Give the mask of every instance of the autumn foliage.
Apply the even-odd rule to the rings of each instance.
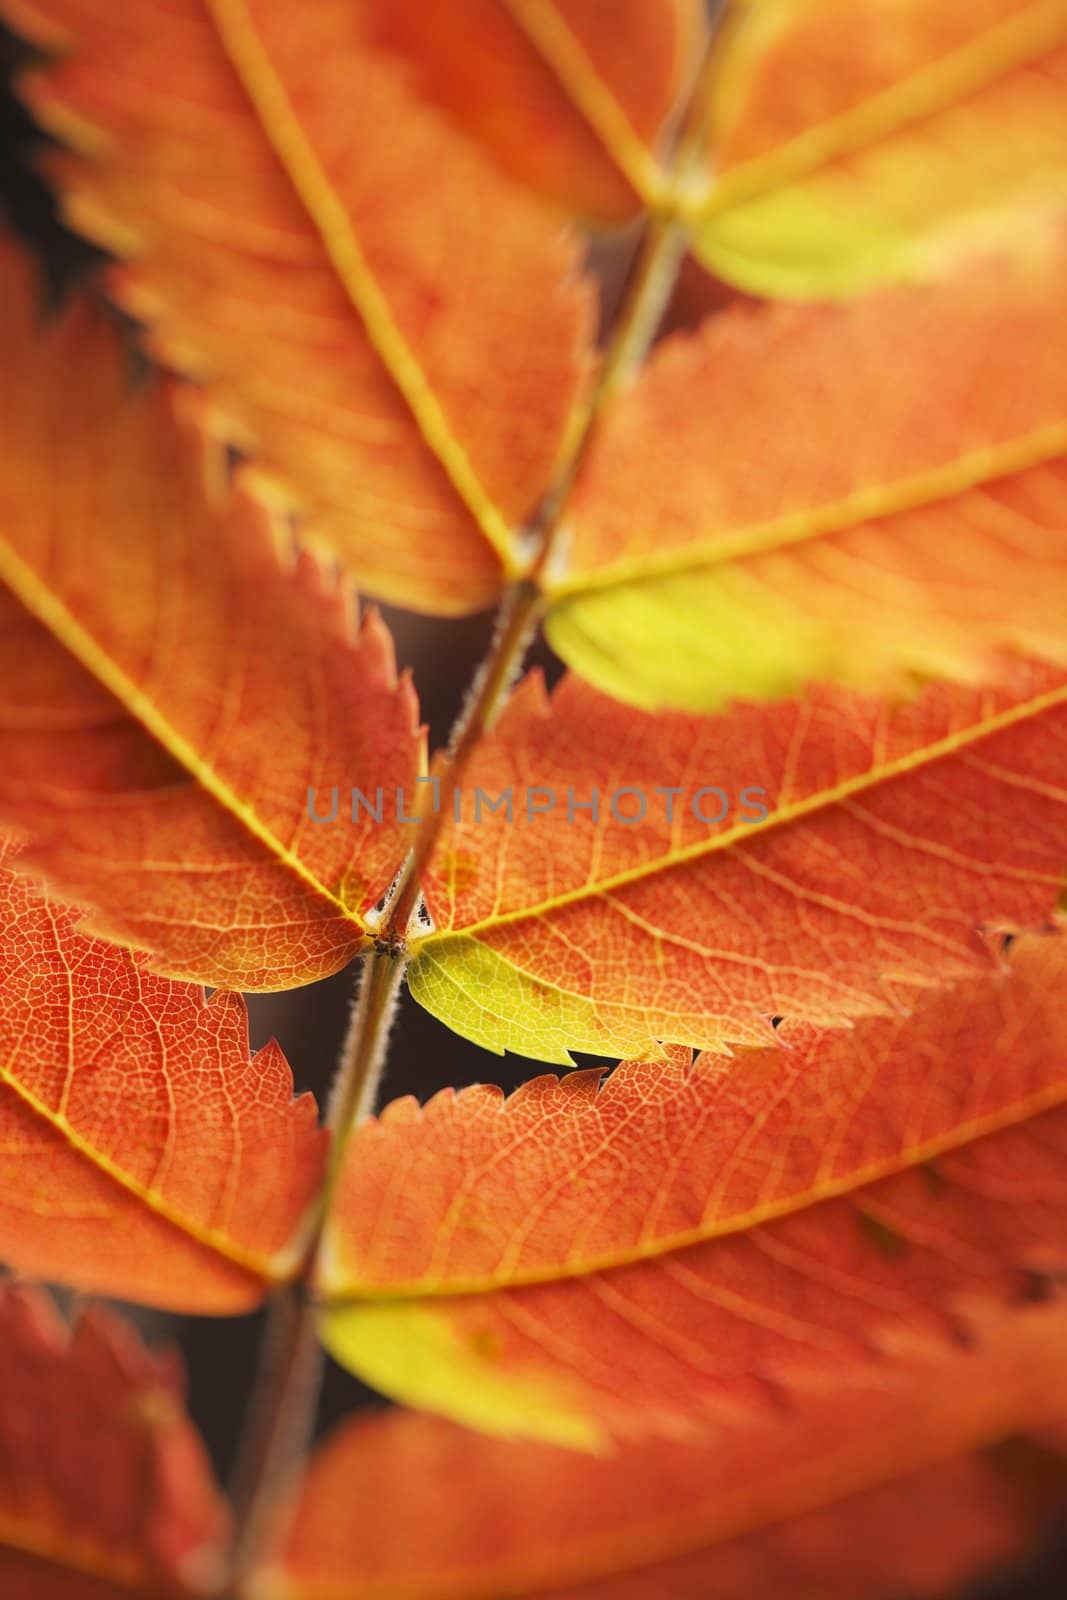
[[[39,163],[70,228],[104,251],[104,264],[49,306],[39,261],[11,228],[0,246],[0,1266],[0,1399],[0,1581],[13,1600],[350,1600],[747,1600],[939,1597],[1032,1549],[1067,1490],[1067,172],[1067,5],[1061,0],[596,0],[0,0],[0,18],[28,47],[16,88],[44,134]],[[89,1295],[205,1318],[268,1307],[267,1346],[228,1500],[185,1406],[179,1360]],[[359,994],[323,1117],[274,1042],[252,1052],[243,996],[305,986],[356,966]],[[413,681],[374,602],[445,620],[497,607],[495,637],[442,750],[430,751]],[[377,1105],[389,1031],[400,990],[470,1045],[487,1076],[505,1051],[559,1071]],[[312,1437],[324,1352],[396,1405]],[[537,630],[567,671],[521,673]]]

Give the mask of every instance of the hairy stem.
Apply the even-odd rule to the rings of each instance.
[[[543,601],[539,588],[526,579],[511,586],[500,607],[493,642],[469,689],[463,707],[453,727],[448,746],[435,763],[434,774],[439,784],[440,802],[430,810],[424,809],[417,824],[415,840],[391,901],[384,930],[386,937],[402,941],[420,897],[422,872],[434,850],[450,806],[451,788],[460,786],[471,756],[499,714],[522,664],[540,618]]]
[[[350,1130],[372,1110],[385,1062],[387,1044],[406,961],[402,949],[378,947],[364,959],[358,993],[331,1093],[327,1122],[332,1135],[328,1171],[320,1208],[324,1216],[328,1208]]]
[[[324,1360],[317,1334],[315,1308],[308,1292],[349,1129],[368,1112],[376,1095],[404,964],[401,952],[374,949],[363,962],[358,995],[333,1086],[327,1122],[332,1135],[326,1178],[318,1200],[300,1274],[276,1294],[269,1307],[262,1356],[234,1478],[233,1497],[237,1534],[231,1560],[231,1585],[238,1588],[275,1521],[279,1487],[304,1455],[310,1440]]]

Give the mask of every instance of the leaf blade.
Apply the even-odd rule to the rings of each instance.
[[[654,141],[671,109],[696,46],[701,24],[698,8],[687,0],[629,5],[625,15],[610,16],[573,0],[509,0],[501,7],[478,0],[448,0],[429,16],[417,4],[370,2],[368,8],[375,37],[415,65],[421,88],[484,145],[506,171],[570,211],[608,221],[623,221],[659,196],[665,181],[653,154]],[[484,60],[493,61],[491,74],[481,67]],[[468,41],[479,42],[477,57]]]
[[[0,1411],[0,1574],[36,1600],[105,1600],[105,1596],[194,1592],[219,1578],[229,1519],[202,1444],[184,1410],[182,1370],[173,1352],[149,1353],[130,1326],[102,1308],[86,1311],[68,1331],[43,1293],[6,1287],[0,1293],[0,1341],[4,1353],[5,1390]]]
[[[652,710],[663,704],[712,711],[730,699],[788,694],[810,681],[836,681],[894,693],[916,676],[976,683],[996,672],[996,652],[1008,648],[1062,663],[1066,659],[1067,557],[1062,508],[1067,487],[1067,389],[1062,378],[1067,339],[1058,286],[1067,258],[1067,235],[1059,221],[1025,265],[991,254],[932,286],[883,294],[849,307],[730,313],[709,323],[698,337],[672,340],[657,353],[643,378],[606,418],[575,490],[568,564],[555,579],[547,637],[569,664],[606,692]]]
[[[283,988],[335,971],[368,942],[368,913],[389,883],[408,840],[395,814],[319,827],[308,816],[308,787],[346,779],[355,786],[412,788],[423,757],[411,686],[397,681],[390,637],[373,615],[356,631],[354,597],[293,547],[256,497],[212,482],[224,469],[197,416],[176,417],[177,396],[157,383],[131,393],[116,333],[85,298],[47,330],[35,322],[30,267],[12,245],[0,255],[0,279],[10,311],[0,332],[0,347],[11,378],[0,472],[3,513],[0,542],[0,643],[8,686],[0,705],[0,815],[32,837],[25,862],[61,885],[68,899],[93,908],[97,930],[152,955],[169,974],[229,988]],[[284,746],[273,746],[268,733],[282,720],[290,730]]]
[[[153,328],[153,350],[181,371],[209,383],[227,439],[256,451],[284,498],[306,515],[309,538],[356,569],[361,587],[408,606],[455,615],[488,603],[522,558],[517,530],[540,498],[582,398],[589,373],[590,298],[578,281],[576,251],[534,206],[491,172],[407,92],[389,61],[369,49],[358,12],[319,0],[300,30],[260,1],[220,0],[210,8],[150,6],[120,19],[110,9],[10,0],[6,15],[35,42],[79,50],[25,89],[37,115],[86,154],[58,165],[74,223],[130,262],[112,281],[119,302]],[[120,80],[109,69],[116,50],[136,75]],[[318,85],[312,98],[301,91],[309,75]]]
[[[287,1281],[299,1267],[301,1233],[321,1182],[326,1150],[310,1096],[294,1102],[291,1071],[276,1044],[249,1056],[246,1011],[239,996],[219,991],[208,1001],[200,990],[149,974],[142,959],[78,933],[78,913],[58,905],[11,869],[18,851],[5,839],[0,856],[0,893],[3,901],[0,1114],[3,1133],[0,1256],[20,1272],[71,1283],[87,1290],[180,1309],[226,1314],[258,1304],[273,1283]]]
[[[983,969],[990,957],[978,927],[1041,924],[1055,911],[1061,883],[1065,686],[1059,673],[1016,665],[1012,688],[981,693],[934,686],[899,707],[829,689],[780,705],[739,707],[717,719],[635,713],[568,677],[547,702],[537,680],[528,679],[469,768],[462,822],[449,821],[425,881],[433,932],[413,928],[410,991],[442,1021],[484,1046],[567,1066],[569,1049],[640,1057],[671,1041],[711,1049],[765,1041],[774,1014],[829,1024],[906,1003],[917,989]],[[472,793],[521,795],[532,779],[557,797],[553,815],[474,816]],[[608,798],[621,784],[645,797],[644,818],[628,823],[609,814]],[[570,801],[586,804],[597,789],[600,816],[572,809]],[[664,775],[682,775],[672,807]],[[981,783],[985,813],[974,806],[975,785]],[[1006,828],[995,836],[988,819],[1000,815]]]
[[[709,268],[755,293],[791,298],[846,297],[887,281],[937,273],[944,259],[992,237],[1006,239],[1033,214],[1062,203],[1067,181],[1067,131],[1058,110],[1067,63],[1067,14],[1059,0],[990,0],[989,5],[928,8],[908,0],[886,5],[880,0],[784,0],[741,16],[730,34],[712,96],[712,119],[721,175],[705,203],[696,246]]]
[[[558,1594],[570,1600],[649,1600],[659,1595],[747,1600],[755,1593],[789,1593],[801,1600],[849,1600],[888,1580],[932,1594],[948,1593],[976,1570],[1024,1547],[1041,1521],[1042,1506],[1020,1502],[989,1463],[963,1454],[1062,1407],[1062,1311],[1022,1312],[1001,1326],[983,1327],[977,1350],[898,1367],[886,1390],[841,1387],[835,1394],[805,1397],[794,1416],[696,1443],[648,1439],[599,1461],[538,1445],[518,1445],[477,1437],[437,1419],[392,1413],[340,1429],[314,1457],[289,1538],[277,1545],[260,1581],[270,1600],[338,1600],[357,1579],[370,1600],[466,1600]],[[372,1535],[338,1512],[365,1484],[380,1508]],[[381,1497],[403,1483],[403,1504]],[[421,1538],[409,1538],[413,1515]]]
[[[929,996],[909,1019],[865,1019],[847,1033],[783,1024],[784,1043],[722,1061],[675,1049],[663,1063],[625,1063],[602,1085],[596,1072],[532,1081],[508,1099],[485,1087],[439,1096],[423,1111],[401,1101],[356,1135],[338,1188],[321,1275],[325,1338],[333,1354],[393,1397],[487,1431],[574,1443],[584,1421],[587,1446],[656,1429],[691,1432],[783,1408],[833,1381],[863,1381],[863,1371],[916,1338],[949,1348],[975,1306],[1010,1304],[1063,1272],[1063,1154],[1067,1137],[1067,1026],[1058,997],[1067,965],[1063,932],[1018,940],[1010,971]],[[423,1357],[417,1385],[410,1351]]]

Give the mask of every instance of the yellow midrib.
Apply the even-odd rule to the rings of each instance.
[[[0,573],[27,610],[52,633],[56,639],[190,775],[211,796],[282,865],[297,876],[349,923],[367,934],[366,922],[320,880],[292,850],[282,844],[256,814],[202,759],[194,747],[180,734],[134,681],[105,652],[61,600],[46,587],[35,570],[0,538]]]
[[[734,847],[738,842],[755,843],[768,830],[790,824],[910,772],[916,771],[1067,702],[1067,683],[898,757],[780,808],[759,824],[740,824],[719,834],[597,881],[589,883],[532,906],[493,915],[464,927],[448,927],[411,940],[412,955],[446,941],[463,940],[521,921],[546,917],[569,905],[603,897],[607,893]],[[1060,877],[1049,878],[1050,885],[1060,882]],[[1035,881],[1044,877],[1033,873]]]
[[[542,61],[548,66],[576,110],[597,138],[604,151],[646,207],[654,209],[662,203],[669,189],[669,178],[636,131],[626,111],[608,87],[584,49],[555,6],[547,0],[504,0],[505,8]]]
[[[154,1214],[196,1243],[257,1278],[269,1283],[285,1281],[285,1274],[279,1271],[277,1265],[280,1255],[272,1258],[244,1249],[219,1230],[205,1226],[173,1209],[161,1194],[142,1185],[107,1156],[85,1140],[63,1115],[54,1111],[21,1082],[15,1070],[7,1066],[0,1066],[0,1084],[7,1088],[26,1109],[64,1139],[79,1156]]]
[[[682,209],[695,226],[713,216],[812,173],[844,155],[854,153],[935,114],[1047,53],[1067,36],[1067,6],[1063,0],[1042,0],[1022,13],[1003,22],[944,57],[845,112],[796,136],[784,145],[728,171],[705,196]]]
[[[445,471],[450,483],[500,560],[509,579],[521,575],[522,565],[511,526],[491,499],[453,430],[416,356],[399,327],[359,245],[350,218],[291,105],[288,93],[257,31],[244,0],[204,0],[223,47],[257,115],[265,137],[277,157],[314,228],[371,345],[409,409],[428,448]]]
[[[553,604],[602,590],[724,565],[792,547],[851,529],[869,521],[883,520],[947,501],[987,484],[1067,457],[1067,419],[1049,424],[1008,443],[968,452],[951,462],[902,479],[890,485],[878,484],[823,507],[801,511],[730,533],[714,535],[678,549],[638,556],[594,571],[565,574],[549,588],[549,600]]]
[[[577,1279],[664,1257],[692,1246],[742,1234],[781,1219],[845,1197],[1026,1121],[1067,1102],[1067,1076],[1061,1081],[996,1113],[962,1123],[939,1137],[779,1200],[729,1217],[726,1221],[710,1226],[699,1225],[634,1246],[569,1263],[500,1275],[488,1274],[482,1278],[417,1280],[364,1287],[356,1281],[334,1286],[327,1281],[323,1298],[325,1305],[363,1301],[466,1298]],[[340,1256],[340,1241],[334,1247],[335,1260]]]

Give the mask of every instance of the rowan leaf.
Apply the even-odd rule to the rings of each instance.
[[[696,249],[711,270],[752,292],[778,297],[813,298],[854,294],[880,282],[939,273],[946,262],[991,238],[1023,240],[1034,216],[1067,197],[1067,9],[1062,0],[810,0],[771,0],[737,8],[714,82],[711,113],[716,182],[697,214]]]
[[[1067,866],[1067,680],[1062,673],[1014,662],[1000,688],[980,692],[938,685],[897,706],[841,690],[819,689],[796,701],[736,708],[718,718],[638,713],[567,677],[548,701],[536,676],[527,679],[469,766],[459,800],[441,795],[449,816],[425,881],[433,931],[414,925],[409,980],[414,996],[451,1028],[485,1047],[569,1066],[569,1049],[636,1058],[667,1041],[711,1049],[767,1041],[775,1014],[827,1024],[909,1003],[918,988],[972,973],[990,961],[979,927],[1041,924],[1055,909]],[[512,821],[500,800],[511,791]]]
[[[846,1032],[783,1023],[778,1044],[725,1060],[674,1049],[662,1063],[623,1063],[604,1084],[599,1071],[535,1079],[508,1098],[484,1086],[435,1097],[423,1111],[402,1100],[354,1135],[329,1226],[322,1286],[327,1344],[336,1357],[392,1396],[491,1431],[597,1445],[605,1433],[691,1427],[831,1382],[904,1336],[950,1337],[967,1300],[1009,1300],[1067,1268],[1067,1010],[1067,935],[1020,938],[1008,974],[988,975],[928,997],[909,1019],[866,1018]]]
[[[152,975],[140,957],[79,933],[77,912],[62,907],[11,869],[12,845],[0,842],[0,1260],[22,1274],[61,1281],[86,1290],[186,1311],[229,1314],[257,1305],[272,1286],[293,1277],[300,1264],[303,1231],[324,1175],[325,1143],[310,1095],[295,1101],[289,1065],[274,1042],[249,1056],[246,1008],[239,995],[219,991],[206,1000],[202,990]]]
[[[569,559],[554,581],[547,636],[569,665],[605,691],[638,705],[712,709],[733,697],[774,697],[813,681],[845,681],[875,690],[895,690],[912,674],[978,682],[992,675],[996,649],[1012,648],[1067,664],[1067,312],[1061,287],[1067,268],[1067,230],[1061,220],[1029,262],[991,255],[932,287],[887,292],[845,308],[748,309],[711,319],[697,337],[675,337],[659,349],[645,375],[602,421],[569,508]]]
[[[253,1588],[257,1600],[346,1600],[355,1590],[367,1600],[493,1600],[548,1595],[564,1600],[740,1600],[789,1594],[791,1600],[844,1600],[890,1592],[945,1595],[977,1570],[1024,1551],[1052,1507],[1040,1491],[1035,1498],[991,1460],[963,1454],[1064,1409],[1064,1310],[1042,1307],[983,1328],[977,1349],[898,1365],[865,1390],[836,1383],[828,1394],[807,1397],[792,1415],[756,1427],[732,1428],[702,1443],[652,1438],[599,1460],[541,1445],[520,1445],[476,1436],[438,1419],[393,1412],[345,1425],[316,1455],[297,1502],[295,1525]],[[353,1518],[351,1506],[374,1504],[374,1518]]]
[[[578,253],[534,200],[510,183],[405,87],[399,65],[368,46],[358,5],[312,0],[291,13],[267,0],[150,0],[122,11],[106,0],[3,0],[0,15],[40,46],[69,52],[58,66],[26,82],[26,97],[38,118],[81,153],[56,169],[73,225],[129,262],[111,281],[119,303],[151,326],[154,354],[212,387],[219,426],[286,484],[304,518],[305,534],[355,569],[362,588],[418,609],[455,614],[485,605],[525,559],[518,531],[544,492],[588,376],[593,302],[577,278]]]
[[[0,250],[0,359],[6,378],[0,460],[0,657],[0,817],[32,836],[24,864],[54,880],[69,900],[93,908],[92,930],[151,953],[156,970],[228,988],[283,989],[336,971],[370,941],[368,917],[407,849],[411,830],[396,820],[395,787],[412,786],[423,756],[412,689],[396,680],[391,640],[375,615],[356,633],[354,597],[306,555],[294,556],[288,536],[251,492],[220,487],[221,461],[192,416],[177,420],[177,396],[157,382],[131,393],[116,332],[85,299],[49,328],[34,319],[29,264],[9,245]],[[308,790],[320,785],[316,814],[328,814],[331,782],[385,790],[379,821],[368,812],[322,827],[309,816]]]
[[[184,1411],[182,1371],[175,1352],[150,1353],[129,1324],[100,1309],[86,1310],[68,1332],[48,1299],[40,1293],[0,1285],[0,1582],[14,1600],[121,1600],[122,1595],[157,1600],[178,1594],[206,1593],[218,1579],[229,1520],[201,1441]]]
[[[701,7],[693,0],[630,0],[623,10],[582,0],[446,0],[429,8],[415,0],[364,0],[375,39],[414,63],[418,86],[488,148],[505,170],[569,210],[603,220],[622,221],[659,195],[665,184],[655,157],[655,140],[690,66],[701,28]]]

